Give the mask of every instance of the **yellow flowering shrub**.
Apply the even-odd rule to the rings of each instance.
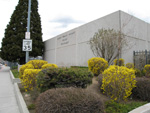
[[[132,63],[127,63],[126,66],[127,68],[132,69],[130,68],[134,69],[134,64]]]
[[[123,66],[124,66],[124,59],[120,58],[119,60],[117,59],[116,59],[112,62],[114,62],[114,65]]]
[[[150,64],[148,64],[144,66],[145,75],[148,77],[150,77]]]
[[[136,87],[135,72],[135,70],[126,68],[127,67],[121,66],[111,65],[113,66],[111,66],[102,73],[103,77],[102,80],[102,84],[101,88],[105,94],[111,98],[112,100],[117,101],[125,100],[131,95],[132,91],[133,88]]]
[[[88,67],[90,71],[94,73],[94,75],[98,75],[102,73],[108,66],[108,62],[103,58],[98,57],[94,57],[88,60]]]
[[[59,67],[55,64],[44,64],[42,67],[42,69],[45,69],[50,67],[54,68],[58,68]]]
[[[47,61],[41,60],[32,60],[27,63],[28,64],[32,64],[34,67],[34,69],[41,69],[43,65],[49,63]]]
[[[36,75],[42,70],[40,69],[27,69],[23,72],[25,73],[23,75],[21,81],[26,91],[31,91],[35,86],[36,88],[36,81],[37,83]]]
[[[19,79],[20,77],[21,79],[23,74],[25,69],[34,69],[34,66],[31,64],[24,64],[26,65],[22,65],[19,71]]]

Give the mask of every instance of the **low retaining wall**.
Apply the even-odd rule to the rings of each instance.
[[[20,79],[18,78],[14,78],[14,77],[10,69],[10,76],[11,80],[14,85],[14,90],[17,101],[19,108],[19,109],[21,113],[29,113],[28,109],[24,100],[20,91],[17,83],[20,83]]]

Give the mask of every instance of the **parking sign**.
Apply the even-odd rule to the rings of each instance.
[[[23,49],[22,47],[23,51],[32,51],[32,40],[23,39]]]

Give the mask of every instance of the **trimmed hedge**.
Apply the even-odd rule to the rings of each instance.
[[[136,78],[137,81],[136,86],[133,90],[132,93],[132,97],[138,99],[145,101],[149,101],[150,103],[150,78],[142,77]]]
[[[43,70],[42,71],[38,73],[37,80],[38,87],[40,88],[41,92],[43,92],[47,90],[47,89],[61,87],[80,87],[84,88],[88,85],[86,84],[91,84],[92,82],[92,80],[93,76],[91,72],[90,72],[86,69],[70,68],[51,68]]]
[[[84,89],[78,88],[58,88],[56,89],[52,89],[48,90],[40,95],[37,99],[36,102],[36,113],[104,113],[104,105],[102,101],[100,96],[94,93],[88,91]]]

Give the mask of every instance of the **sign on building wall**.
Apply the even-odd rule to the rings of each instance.
[[[68,32],[64,34],[59,36],[57,39],[57,47],[59,47],[71,45],[76,43],[76,32],[74,31],[70,31],[72,32]]]
[[[23,49],[22,47],[23,51],[32,51],[32,40],[30,40],[24,39],[23,42]]]

